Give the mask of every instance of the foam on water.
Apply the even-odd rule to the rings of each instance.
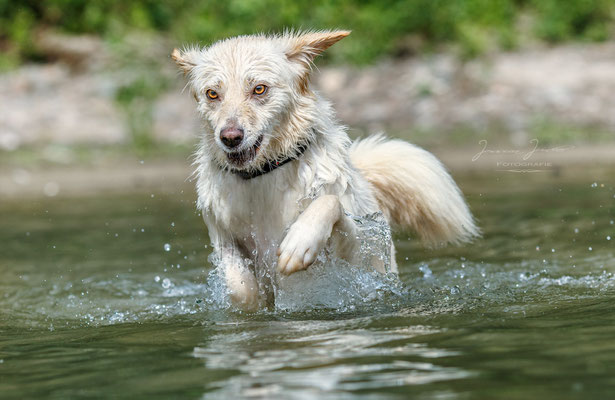
[[[259,314],[298,312],[314,313],[324,309],[334,312],[371,312],[388,308],[423,314],[468,312],[478,308],[504,307],[518,313],[529,312],[538,304],[597,296],[615,290],[615,259],[610,252],[593,253],[571,260],[557,253],[549,261],[540,258],[498,263],[450,258],[435,258],[420,262],[401,264],[401,280],[394,274],[380,274],[368,265],[351,265],[324,252],[310,269],[275,280],[275,309],[262,310]],[[10,316],[13,326],[19,321],[22,326],[55,328],[87,325],[94,326],[186,319],[205,322],[220,310],[233,312],[224,283],[215,267],[205,281],[200,272],[189,268],[165,272],[111,274],[101,271],[85,276],[61,277],[40,279],[35,275],[24,276],[21,287],[7,288],[0,299],[0,322]],[[362,246],[364,260],[372,260],[375,254],[387,260],[386,232],[383,236]],[[366,221],[367,229],[375,229],[375,223]]]
[[[522,304],[521,312],[531,309],[532,303],[543,304],[545,299],[553,302],[597,296],[601,293],[615,289],[615,259],[610,255],[604,255],[579,260],[575,270],[568,264],[560,261],[530,260],[497,264],[463,261],[452,259],[436,259],[416,264],[413,272],[404,278],[406,289],[406,305],[435,312],[467,312],[477,307],[496,306],[507,304]]]
[[[420,314],[469,312],[477,307],[502,307],[521,313],[532,311],[533,305],[595,296],[615,290],[615,259],[610,252],[575,260],[575,268],[560,259],[546,262],[540,259],[503,263],[492,263],[444,258],[402,265],[402,284],[396,275],[378,273],[364,266],[352,266],[323,254],[317,264],[307,270],[277,281],[275,309],[259,313],[314,312],[318,309],[327,309],[335,312],[372,311],[385,306]],[[102,273],[75,280],[56,279],[37,284],[30,278],[27,290],[21,287],[5,291],[0,299],[1,310],[0,319],[10,316],[13,325],[20,321],[22,326],[55,328],[87,325],[94,326],[161,321],[180,318],[206,322],[218,310],[233,311],[217,268],[211,271],[205,284],[200,274],[182,270],[167,274],[126,274],[112,278]]]

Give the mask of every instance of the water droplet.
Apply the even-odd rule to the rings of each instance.
[[[159,282],[161,278],[159,277],[161,276],[155,276],[154,279],[155,282]]]
[[[536,251],[540,251],[540,246],[536,246]]]
[[[141,232],[144,232],[145,231],[144,228],[141,228]]]
[[[455,286],[450,289],[450,293],[453,294],[458,294],[460,293],[460,289],[457,285]]]
[[[553,247],[551,250],[552,253],[555,253],[555,249]]]
[[[46,183],[43,189],[43,193],[47,196],[49,197],[53,197],[57,195],[59,193],[60,189],[59,185],[55,182],[50,182]]]
[[[162,282],[162,287],[166,289],[170,287],[171,286],[171,282],[170,279],[166,278],[164,278]]]
[[[591,184],[591,187],[594,188],[598,186],[597,182],[595,182]]]
[[[171,222],[171,226],[174,227],[175,225],[175,223],[173,222]]]
[[[593,250],[592,247],[589,247],[588,250],[591,251]]]
[[[168,252],[171,250],[171,245],[169,243],[165,243],[164,246],[163,245],[165,251]]]
[[[140,164],[144,164],[144,160],[140,160]]]
[[[574,231],[575,234],[578,234],[579,233],[579,229],[577,228],[575,228]]]
[[[419,270],[423,273],[423,277],[426,279],[432,277],[433,274],[427,264],[425,264],[420,266],[419,265]]]
[[[606,238],[609,242],[611,240],[611,236],[607,236]]]

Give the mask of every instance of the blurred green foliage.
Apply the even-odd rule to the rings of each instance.
[[[159,1],[155,0],[0,0],[0,50],[4,54],[3,61],[37,58],[36,48],[31,44],[38,28],[54,27],[67,32],[100,34],[105,37],[118,38],[133,30],[160,32],[170,36],[178,43],[208,43],[227,36],[257,32],[281,31],[285,28],[344,28],[353,30],[354,40],[341,44],[333,55],[341,60],[362,63],[370,61],[381,55],[403,55],[441,44],[457,44],[465,56],[471,57],[494,48],[513,48],[518,45],[519,36],[554,42],[576,39],[583,40],[606,40],[613,32],[615,0],[330,0],[297,1],[287,0],[204,0],[200,1],[180,0]],[[521,21],[530,20],[529,26]]]

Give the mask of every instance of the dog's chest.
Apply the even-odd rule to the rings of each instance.
[[[223,230],[235,240],[239,242],[250,252],[256,251],[260,252],[274,248],[281,242],[284,232],[297,217],[301,210],[301,200],[305,194],[290,186],[271,185],[264,179],[263,182],[250,182],[250,184],[224,188],[223,192],[212,204],[211,210],[215,216],[218,228]]]

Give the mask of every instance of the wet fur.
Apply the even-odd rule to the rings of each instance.
[[[278,273],[291,274],[309,267],[325,245],[336,256],[353,263],[357,255],[354,223],[347,214],[360,216],[381,211],[393,226],[414,231],[429,245],[465,242],[479,234],[458,187],[434,155],[406,142],[375,136],[352,144],[343,126],[337,122],[332,106],[309,86],[309,76],[314,57],[350,33],[346,31],[320,32],[289,32],[276,36],[254,35],[231,38],[202,49],[195,47],[173,51],[172,57],[186,76],[204,123],[204,130],[196,159],[198,206],[201,210],[232,300],[241,308],[254,309],[273,301],[273,287]],[[244,165],[232,165],[218,134],[230,122],[245,129],[244,148],[250,148],[262,134],[263,140],[255,157]],[[282,160],[296,155],[298,144],[310,144],[301,157],[270,173],[245,181],[227,170],[231,169],[258,170],[267,160]],[[249,93],[255,84],[266,84],[269,89],[266,97],[255,97]],[[206,98],[205,92],[212,87],[220,94],[220,99],[213,101]],[[383,270],[383,265],[374,265],[376,269]]]

